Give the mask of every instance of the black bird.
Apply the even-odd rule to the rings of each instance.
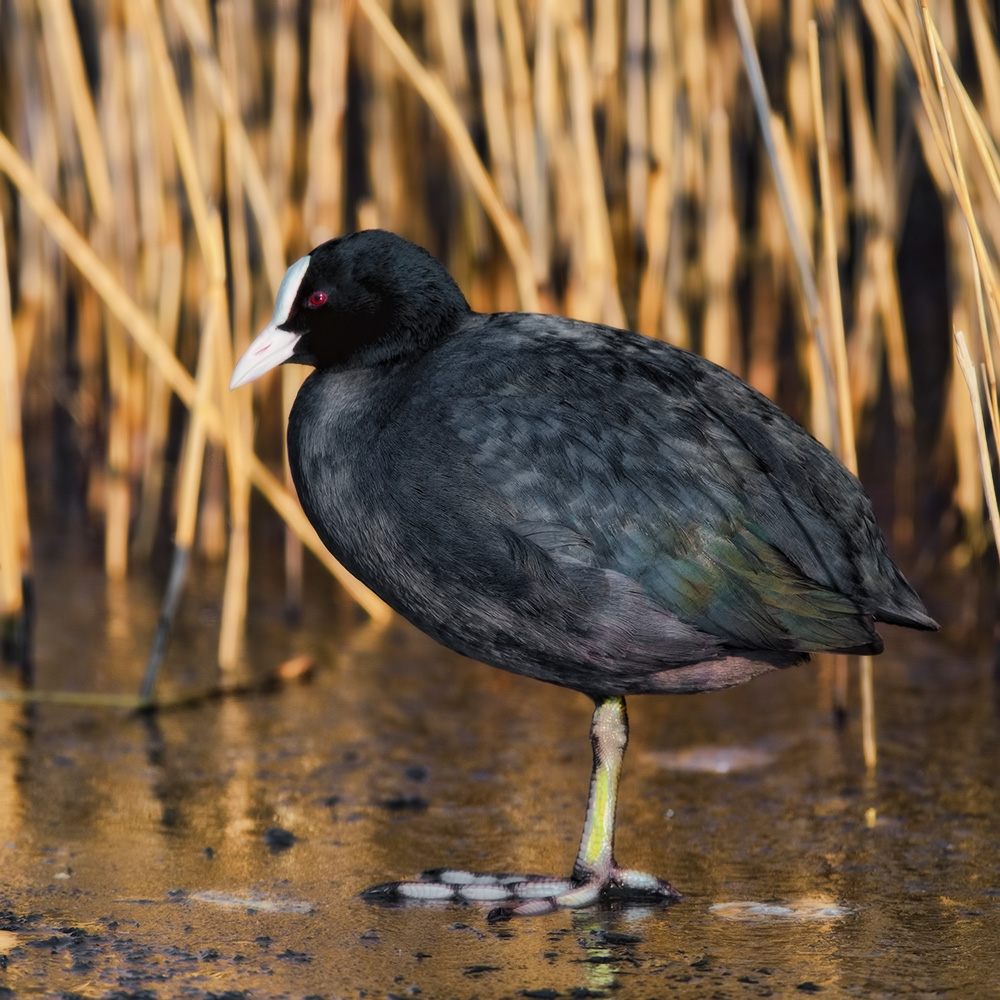
[[[628,733],[624,696],[635,693],[690,693],[724,688],[803,661],[814,651],[877,653],[884,648],[875,621],[932,630],[938,627],[890,558],[864,489],[835,457],[774,404],[732,374],[694,354],[630,332],[549,315],[474,313],[444,267],[425,251],[388,231],[366,231],[328,241],[290,266],[280,287],[272,320],[237,363],[230,386],[235,389],[285,361],[314,366],[295,400],[288,426],[289,460],[301,504],[325,544],[341,563],[413,624],[451,649],[489,664],[586,693],[597,702],[591,729],[594,758],[589,804],[580,849],[570,878],[479,874],[443,869],[369,890],[369,898],[498,900],[497,916],[589,905],[605,893],[668,900],[678,895],[665,880],[619,867],[612,854],[617,785]]]

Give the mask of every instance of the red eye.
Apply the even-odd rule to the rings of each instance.
[[[324,305],[327,301],[327,294],[320,290],[315,290],[308,298],[306,304],[309,308],[315,309]]]

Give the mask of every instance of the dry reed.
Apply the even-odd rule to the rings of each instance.
[[[20,615],[24,609],[22,581],[29,571],[28,559],[30,550],[28,510],[21,433],[21,397],[16,360],[14,328],[7,272],[6,240],[0,227],[0,387],[0,494],[3,504],[3,516],[0,520],[0,617],[6,618]]]
[[[79,9],[62,0],[10,0],[0,72],[0,169],[10,181],[0,192],[15,307],[7,323],[0,297],[3,523],[0,528],[0,608],[15,616],[29,553],[17,414],[31,435],[43,435],[57,406],[73,414],[86,468],[89,506],[104,522],[107,573],[117,577],[148,561],[159,539],[172,538],[178,552],[161,630],[169,630],[189,553],[228,558],[218,661],[230,672],[239,664],[251,560],[250,485],[257,487],[287,525],[288,607],[301,600],[301,538],[372,616],[387,621],[388,609],[333,563],[291,496],[280,446],[282,420],[302,374],[290,369],[233,398],[223,387],[231,359],[264,320],[286,262],[338,232],[376,223],[418,240],[445,257],[477,308],[543,308],[634,328],[700,350],[778,398],[853,467],[887,437],[896,444],[891,491],[895,553],[907,565],[971,565],[982,556],[987,516],[978,479],[996,465],[1000,232],[1000,67],[996,23],[984,0],[970,0],[966,25],[948,7],[873,0],[837,12],[802,1],[710,10],[697,0],[666,4],[627,0],[396,0],[276,0],[264,5],[144,0]],[[909,307],[899,259],[914,227],[934,231],[914,193],[917,182],[934,185],[945,228],[932,269],[950,269],[950,314],[969,331],[969,364],[929,367],[922,358],[948,349],[948,332]],[[927,517],[941,493],[950,495],[956,528],[948,533]],[[966,403],[966,381],[982,411],[978,428]],[[974,53],[975,66],[958,65],[957,52]],[[74,325],[56,304],[72,301]]]

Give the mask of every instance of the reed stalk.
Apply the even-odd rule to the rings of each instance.
[[[231,673],[237,662],[244,631],[250,563],[250,482],[247,458],[252,438],[252,393],[229,394],[227,374],[232,368],[233,354],[241,355],[251,341],[252,285],[240,158],[236,151],[241,142],[239,134],[242,130],[240,102],[226,102],[223,117],[226,191],[228,200],[228,225],[230,272],[232,279],[232,335],[220,339],[218,389],[223,405],[231,410],[226,421],[229,482],[230,534],[219,643],[219,661],[225,672]],[[238,29],[233,0],[225,0],[216,7],[219,32],[220,64],[228,80],[239,80]],[[224,255],[224,235],[220,224],[217,229],[216,246],[218,255]]]
[[[582,258],[579,290],[575,312],[580,318],[620,327],[625,325],[625,317],[618,286],[617,271],[607,200],[604,194],[600,154],[594,129],[594,105],[587,54],[587,39],[583,28],[581,11],[577,0],[567,0],[558,7],[561,13],[558,29],[561,52],[566,68],[571,130],[575,168],[580,177],[580,193]]]
[[[231,90],[214,54],[204,19],[189,0],[171,0],[171,4],[189,41],[195,61],[217,114],[223,119],[231,121],[232,153],[239,167],[241,179],[260,232],[260,247],[265,271],[272,295],[276,293],[285,269],[281,228],[263,173],[243,125]],[[161,61],[162,43],[155,39],[156,66],[163,74],[161,81],[168,95],[168,117],[173,132],[180,128],[179,109],[176,80],[169,64]],[[177,151],[187,187],[196,182],[191,174],[193,153]],[[202,220],[196,227],[203,246],[205,219],[203,206],[195,217]]]
[[[982,481],[987,503],[987,509],[996,547],[1000,552],[1000,514],[990,458],[991,452],[986,432],[986,427],[980,395],[981,388],[963,331],[955,330],[954,337],[956,361],[965,381],[972,404],[978,450],[981,459]]]
[[[150,700],[155,697],[156,687],[185,585],[196,530],[198,502],[207,432],[205,418],[217,381],[214,377],[219,354],[215,349],[215,341],[222,336],[224,301],[216,294],[210,298],[200,338],[193,410],[180,467],[177,519],[171,568],[149,656],[139,690],[141,699]]]
[[[487,135],[494,183],[501,200],[510,212],[516,213],[521,203],[514,163],[514,147],[508,103],[500,36],[497,5],[491,0],[474,0],[473,7],[480,66],[484,121]]]
[[[677,87],[673,56],[673,38],[671,22],[665,5],[650,5],[648,30],[650,63],[648,88],[649,98],[648,123],[650,166],[646,196],[646,210],[642,221],[647,265],[641,274],[637,310],[637,330],[649,336],[659,336],[661,332],[661,317],[665,311],[663,302],[666,283],[668,255],[671,240],[672,202],[678,186],[680,159],[677,148],[678,137],[675,116],[677,101]]]
[[[183,403],[203,417],[208,435],[217,441],[222,439],[222,420],[217,407],[197,400],[195,381],[160,338],[155,324],[123,289],[99,257],[80,235],[43,189],[30,169],[4,135],[0,132],[0,171],[6,173],[51,234],[137,343],[158,368],[162,376]],[[318,537],[295,500],[256,455],[250,455],[250,473],[252,482],[282,518],[289,523],[307,546],[374,620],[384,622],[392,616],[384,604],[337,563]]]
[[[503,37],[503,50],[510,89],[510,117],[520,210],[530,248],[535,284],[541,288],[547,281],[549,260],[546,183],[537,148],[539,139],[532,100],[532,81],[526,53],[523,23],[517,0],[499,0],[498,7]]]
[[[24,581],[30,573],[30,537],[21,425],[21,395],[7,265],[6,240],[0,223],[0,495],[3,511],[0,517],[0,620],[21,617],[24,613]]]
[[[840,452],[839,431],[840,421],[835,409],[836,377],[820,312],[820,300],[810,254],[805,240],[801,200],[793,194],[793,171],[784,132],[772,114],[745,0],[732,0],[735,20],[763,140],[771,165],[793,255],[809,328],[812,334],[822,379],[812,381],[814,392],[821,387],[829,416],[830,442],[835,452]]]
[[[532,312],[538,309],[538,298],[527,240],[520,222],[505,208],[473,144],[466,125],[452,99],[439,80],[428,72],[375,0],[357,0],[357,5],[387,49],[431,109],[450,141],[460,167],[468,178],[495,226],[514,266],[522,308]]]
[[[926,573],[943,563],[970,568],[989,538],[981,476],[997,462],[1000,203],[1000,56],[994,12],[981,0],[965,7],[863,0],[857,10],[837,7],[830,31],[808,26],[831,13],[803,0],[757,2],[752,25],[745,0],[734,0],[733,16],[700,0],[653,4],[630,0],[394,0],[279,0],[263,8],[227,0],[148,0],[94,7],[81,34],[69,0],[11,0],[5,9],[0,151],[0,216],[9,248],[14,311],[3,333],[5,398],[42,439],[55,414],[67,423],[89,513],[104,522],[105,565],[113,578],[147,562],[169,535],[228,559],[218,659],[230,668],[238,662],[250,568],[249,496],[252,483],[286,522],[286,601],[292,618],[301,603],[304,543],[381,622],[390,612],[333,563],[292,496],[282,452],[283,420],[304,372],[292,366],[233,397],[223,387],[227,367],[269,312],[287,261],[341,231],[376,225],[401,231],[444,256],[475,309],[540,308],[635,328],[718,359],[794,411],[851,466],[883,437],[877,424],[891,409],[893,548]],[[927,171],[946,222],[938,271],[948,270],[951,324],[969,335],[954,367],[928,373],[926,360],[945,332],[925,329],[898,266],[912,227],[927,226],[911,197]],[[27,519],[0,538],[0,607],[17,602],[11,551],[15,536],[27,567]],[[950,496],[949,530],[928,522],[929,495]],[[4,478],[4,510],[17,508]],[[975,386],[980,420],[965,399]]]
[[[818,30],[815,20],[808,23],[808,53],[813,114],[816,139],[823,235],[823,263],[827,296],[827,324],[836,388],[836,404],[838,456],[855,476],[858,471],[846,343],[840,285],[833,192],[821,78]],[[874,686],[871,656],[859,656],[863,753],[867,769],[873,770],[877,763]]]

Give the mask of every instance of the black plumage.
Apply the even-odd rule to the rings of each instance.
[[[369,231],[327,242],[290,268],[273,319],[235,369],[234,386],[285,360],[316,366],[298,394],[289,422],[289,458],[302,506],[333,555],[401,614],[444,645],[491,664],[607,699],[640,692],[694,692],[728,686],[824,650],[878,653],[882,648],[875,621],[932,629],[937,627],[890,558],[869,501],[859,482],[836,458],[774,404],[727,371],[689,352],[628,332],[553,316],[473,313],[447,271],[423,250],[387,232]]]

